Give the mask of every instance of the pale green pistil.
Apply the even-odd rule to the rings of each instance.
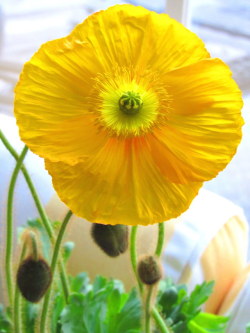
[[[141,108],[143,104],[142,100],[139,94],[134,92],[128,91],[121,96],[118,103],[121,111],[129,115],[133,115],[138,113]]]

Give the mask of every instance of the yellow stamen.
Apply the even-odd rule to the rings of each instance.
[[[113,136],[131,137],[144,135],[153,129],[153,127],[157,127],[166,121],[171,104],[171,99],[167,92],[165,86],[160,85],[160,79],[157,73],[148,71],[142,77],[140,69],[132,68],[122,68],[117,66],[111,73],[100,74],[95,80],[96,82],[93,91],[89,100],[89,110],[97,114],[97,120],[102,128],[106,129]]]

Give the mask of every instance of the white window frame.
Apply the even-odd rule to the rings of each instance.
[[[22,63],[19,63],[18,60],[14,61],[10,61],[7,59],[1,59],[1,45],[3,41],[4,27],[4,22],[2,13],[0,7],[0,80],[4,80],[8,83],[15,85],[18,76],[20,72],[22,67]],[[188,8],[189,4],[188,5],[189,0],[166,0],[166,13],[180,22],[187,26],[189,22]],[[0,105],[1,109],[0,112],[6,109],[7,113],[12,112],[13,97],[10,90],[9,93],[4,94],[4,96],[1,96],[1,101]]]
[[[177,20],[187,26],[189,23],[189,10],[188,12],[189,4],[189,0],[166,0],[166,13]]]

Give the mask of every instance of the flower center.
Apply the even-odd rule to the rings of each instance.
[[[139,94],[132,91],[127,91],[121,96],[118,103],[120,110],[126,114],[131,115],[138,113],[141,108],[143,104],[142,100]]]
[[[150,132],[156,127],[160,126],[167,121],[169,109],[171,106],[171,99],[166,89],[165,84],[157,73],[139,69],[122,67],[116,66],[112,72],[100,73],[95,79],[94,87],[89,100],[89,110],[96,114],[96,122],[101,130],[103,129],[113,136],[122,137],[138,137]]]

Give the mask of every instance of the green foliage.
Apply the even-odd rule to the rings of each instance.
[[[66,306],[61,290],[56,291],[50,313],[51,317],[51,333],[141,333],[141,305],[135,289],[126,294],[121,282],[116,280],[109,280],[101,276],[96,277],[92,285],[86,273],[82,273],[70,279],[71,293],[69,302]],[[26,333],[35,333],[35,319],[37,319],[40,305],[30,303],[22,299],[22,314],[23,328]],[[11,324],[2,305],[0,308],[0,333],[13,333],[11,329]]]
[[[82,272],[75,277],[70,279],[71,280],[70,283],[71,291],[77,293],[81,293],[85,294],[87,291],[91,290],[92,286],[90,285],[90,281],[88,276],[87,273],[83,272]]]
[[[198,315],[191,320],[188,324],[189,330],[193,333],[224,333],[227,325],[228,319],[228,318],[207,313],[199,313]]]
[[[192,292],[189,298],[183,308],[183,311],[189,320],[193,318],[200,312],[200,306],[205,303],[211,294],[213,290],[214,283],[215,282],[212,281],[208,282],[204,282],[200,285],[197,285],[193,291]]]
[[[51,320],[51,333],[142,333],[141,321],[142,309],[137,293],[134,288],[129,293],[125,292],[122,283],[117,280],[109,280],[99,275],[91,284],[87,273],[82,273],[74,277],[70,277],[70,285],[71,293],[68,304],[66,304],[59,284],[54,293],[53,305],[50,312]],[[201,306],[208,298],[212,291],[213,286],[213,282],[206,282],[197,286],[189,296],[185,285],[174,285],[168,278],[160,283],[157,301],[157,306],[170,332],[177,333],[225,333],[228,320],[228,318],[223,317],[201,312]],[[22,299],[22,318],[24,331],[27,333],[35,333],[35,322],[38,317],[40,305],[30,303]],[[7,310],[0,306],[0,333],[12,333]],[[249,325],[245,333],[250,333]],[[161,333],[156,328],[153,333]]]
[[[142,333],[141,319],[142,315],[141,303],[137,293],[134,289],[129,292],[125,292],[122,284],[119,280],[109,280],[101,276],[96,277],[92,284],[86,273],[81,273],[74,277],[69,277],[70,285],[70,295],[68,304],[65,303],[62,287],[58,279],[53,288],[53,298],[49,314],[50,316],[50,333]],[[205,282],[201,285],[197,285],[189,296],[186,285],[174,285],[170,279],[165,279],[160,282],[156,306],[171,333],[225,333],[228,318],[218,316],[201,312],[201,306],[208,298],[212,292],[213,282]],[[35,333],[37,324],[38,315],[41,309],[41,304],[33,304],[22,299],[21,306],[22,328],[25,333]],[[39,231],[43,248],[43,253],[45,257],[49,258],[50,254],[50,242],[46,233],[39,220],[40,219],[28,220],[28,226],[36,229]],[[12,333],[12,326],[9,319],[8,310],[0,306],[0,333]],[[71,241],[64,244],[62,253],[64,261],[67,262],[75,245]],[[52,224],[55,231],[58,229],[58,221]],[[154,333],[161,333],[155,327]],[[248,327],[246,333],[250,333],[250,327]]]
[[[8,318],[8,308],[6,312],[2,305],[0,305],[0,333],[11,333],[11,323]]]
[[[205,282],[200,285],[197,285],[193,291],[189,296],[185,285],[174,286],[169,279],[167,280],[161,284],[158,299],[158,307],[168,327],[175,333],[224,333],[226,329],[228,318],[218,316],[201,312],[201,305],[204,304],[212,292],[213,288],[214,282]]]
[[[53,310],[51,316],[51,332],[56,333],[60,333],[61,331],[61,324],[60,320],[61,314],[64,308],[65,304],[64,298],[62,294],[58,293],[55,297],[54,299],[53,306]]]
[[[249,322],[246,327],[246,333],[250,333],[250,322]]]
[[[72,283],[80,290],[85,290],[84,294],[75,291],[70,297],[69,303],[64,309],[61,315],[61,333],[93,333],[140,333],[140,316],[141,312],[140,308],[140,304],[134,289],[129,293],[125,293],[121,283],[115,280],[108,280],[100,276],[96,278],[91,288],[86,287],[86,281],[82,275],[82,287],[79,282],[79,276],[76,283],[73,279]]]
[[[39,305],[31,303],[22,298],[21,312],[23,324],[23,331],[26,333],[33,333],[35,330],[35,321],[38,315],[39,307]]]

